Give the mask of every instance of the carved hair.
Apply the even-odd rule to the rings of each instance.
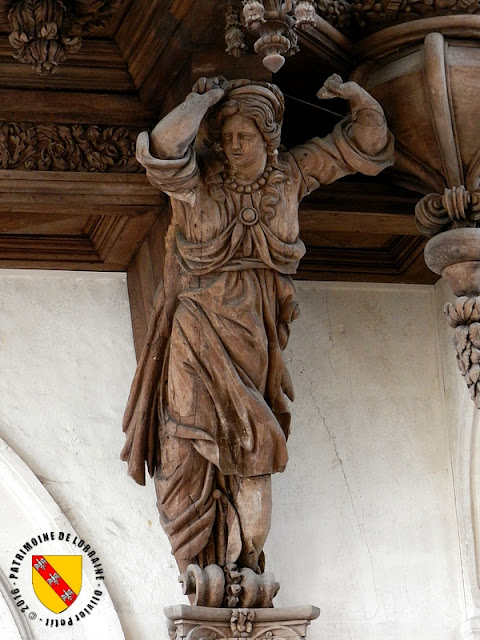
[[[284,107],[283,96],[277,87],[268,83],[244,84],[248,81],[235,81],[230,83],[231,89],[217,107],[212,110],[208,118],[208,135],[216,153],[223,159],[222,138],[222,127],[226,118],[238,114],[254,121],[265,141],[269,163],[276,167],[276,158],[281,136],[281,129]]]

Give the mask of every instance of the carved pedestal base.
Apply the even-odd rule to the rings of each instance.
[[[248,638],[262,640],[300,640],[306,638],[307,628],[312,620],[316,619],[320,615],[320,610],[313,606],[294,607],[290,608],[240,609],[201,607],[182,605],[176,605],[163,609],[168,621],[168,627],[170,640],[236,640],[240,638]]]

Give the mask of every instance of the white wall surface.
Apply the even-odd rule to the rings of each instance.
[[[274,478],[274,522],[266,550],[268,567],[282,584],[275,606],[313,604],[322,608],[322,616],[310,627],[310,640],[451,640],[458,638],[465,611],[449,437],[454,441],[456,416],[444,404],[443,377],[455,369],[450,333],[438,329],[437,307],[447,294],[442,288],[405,286],[299,283],[297,288],[303,314],[294,324],[287,355],[296,389],[288,471]],[[105,583],[128,640],[166,638],[162,606],[183,602],[168,544],[158,524],[153,486],[139,487],[128,477],[119,456],[123,443],[121,419],[135,365],[125,275],[0,270],[0,435],[38,477],[76,531],[96,546],[105,569]],[[0,549],[0,569],[6,573],[15,550],[14,542]],[[0,526],[14,531],[20,524],[9,520],[8,509]],[[71,640],[67,631],[57,631],[57,638]]]
[[[294,328],[288,354],[297,391],[290,447],[290,462],[286,473],[275,478],[275,523],[268,544],[270,567],[284,585],[276,601],[280,605],[308,602],[322,607],[322,617],[312,625],[310,638],[334,640],[446,640],[460,637],[457,632],[464,615],[461,593],[459,549],[448,432],[443,395],[443,384],[439,356],[436,298],[434,287],[303,283],[297,286],[303,314]],[[454,369],[455,360],[449,337],[445,348]]]
[[[97,550],[105,570],[105,583],[121,621],[127,640],[148,640],[155,630],[161,638],[164,632],[162,610],[164,604],[183,600],[176,582],[177,574],[168,545],[158,524],[153,486],[139,487],[126,474],[126,466],[118,457],[124,442],[121,419],[135,365],[125,274],[107,274],[25,271],[0,271],[0,435],[39,478],[77,532]],[[12,541],[12,548],[0,548],[0,568],[6,573],[17,546],[24,539],[23,534]],[[69,631],[55,630],[62,639],[69,638]],[[7,512],[0,526],[9,525]],[[109,635],[105,640],[117,640]]]

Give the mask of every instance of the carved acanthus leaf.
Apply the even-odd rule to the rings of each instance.
[[[14,57],[24,63],[30,64],[39,75],[56,72],[59,64],[81,48],[83,35],[107,24],[121,0],[74,0],[68,3],[61,0],[14,0],[9,9],[8,18],[12,31],[9,36],[10,43],[15,50]]]
[[[108,127],[75,124],[63,125],[0,122],[0,169],[17,169],[37,171],[83,171],[135,173],[143,170],[135,158],[135,148],[136,138],[139,132],[122,126]]]

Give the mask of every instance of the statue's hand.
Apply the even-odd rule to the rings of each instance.
[[[192,88],[192,93],[201,95],[208,97],[209,107],[215,104],[224,96],[225,92],[224,88],[225,88],[227,81],[223,76],[210,77],[212,78],[200,77],[195,83]]]
[[[363,97],[367,92],[359,86],[356,82],[349,81],[344,83],[341,77],[337,74],[334,74],[326,80],[324,84],[316,94],[319,99],[341,98],[351,101],[355,101]]]

